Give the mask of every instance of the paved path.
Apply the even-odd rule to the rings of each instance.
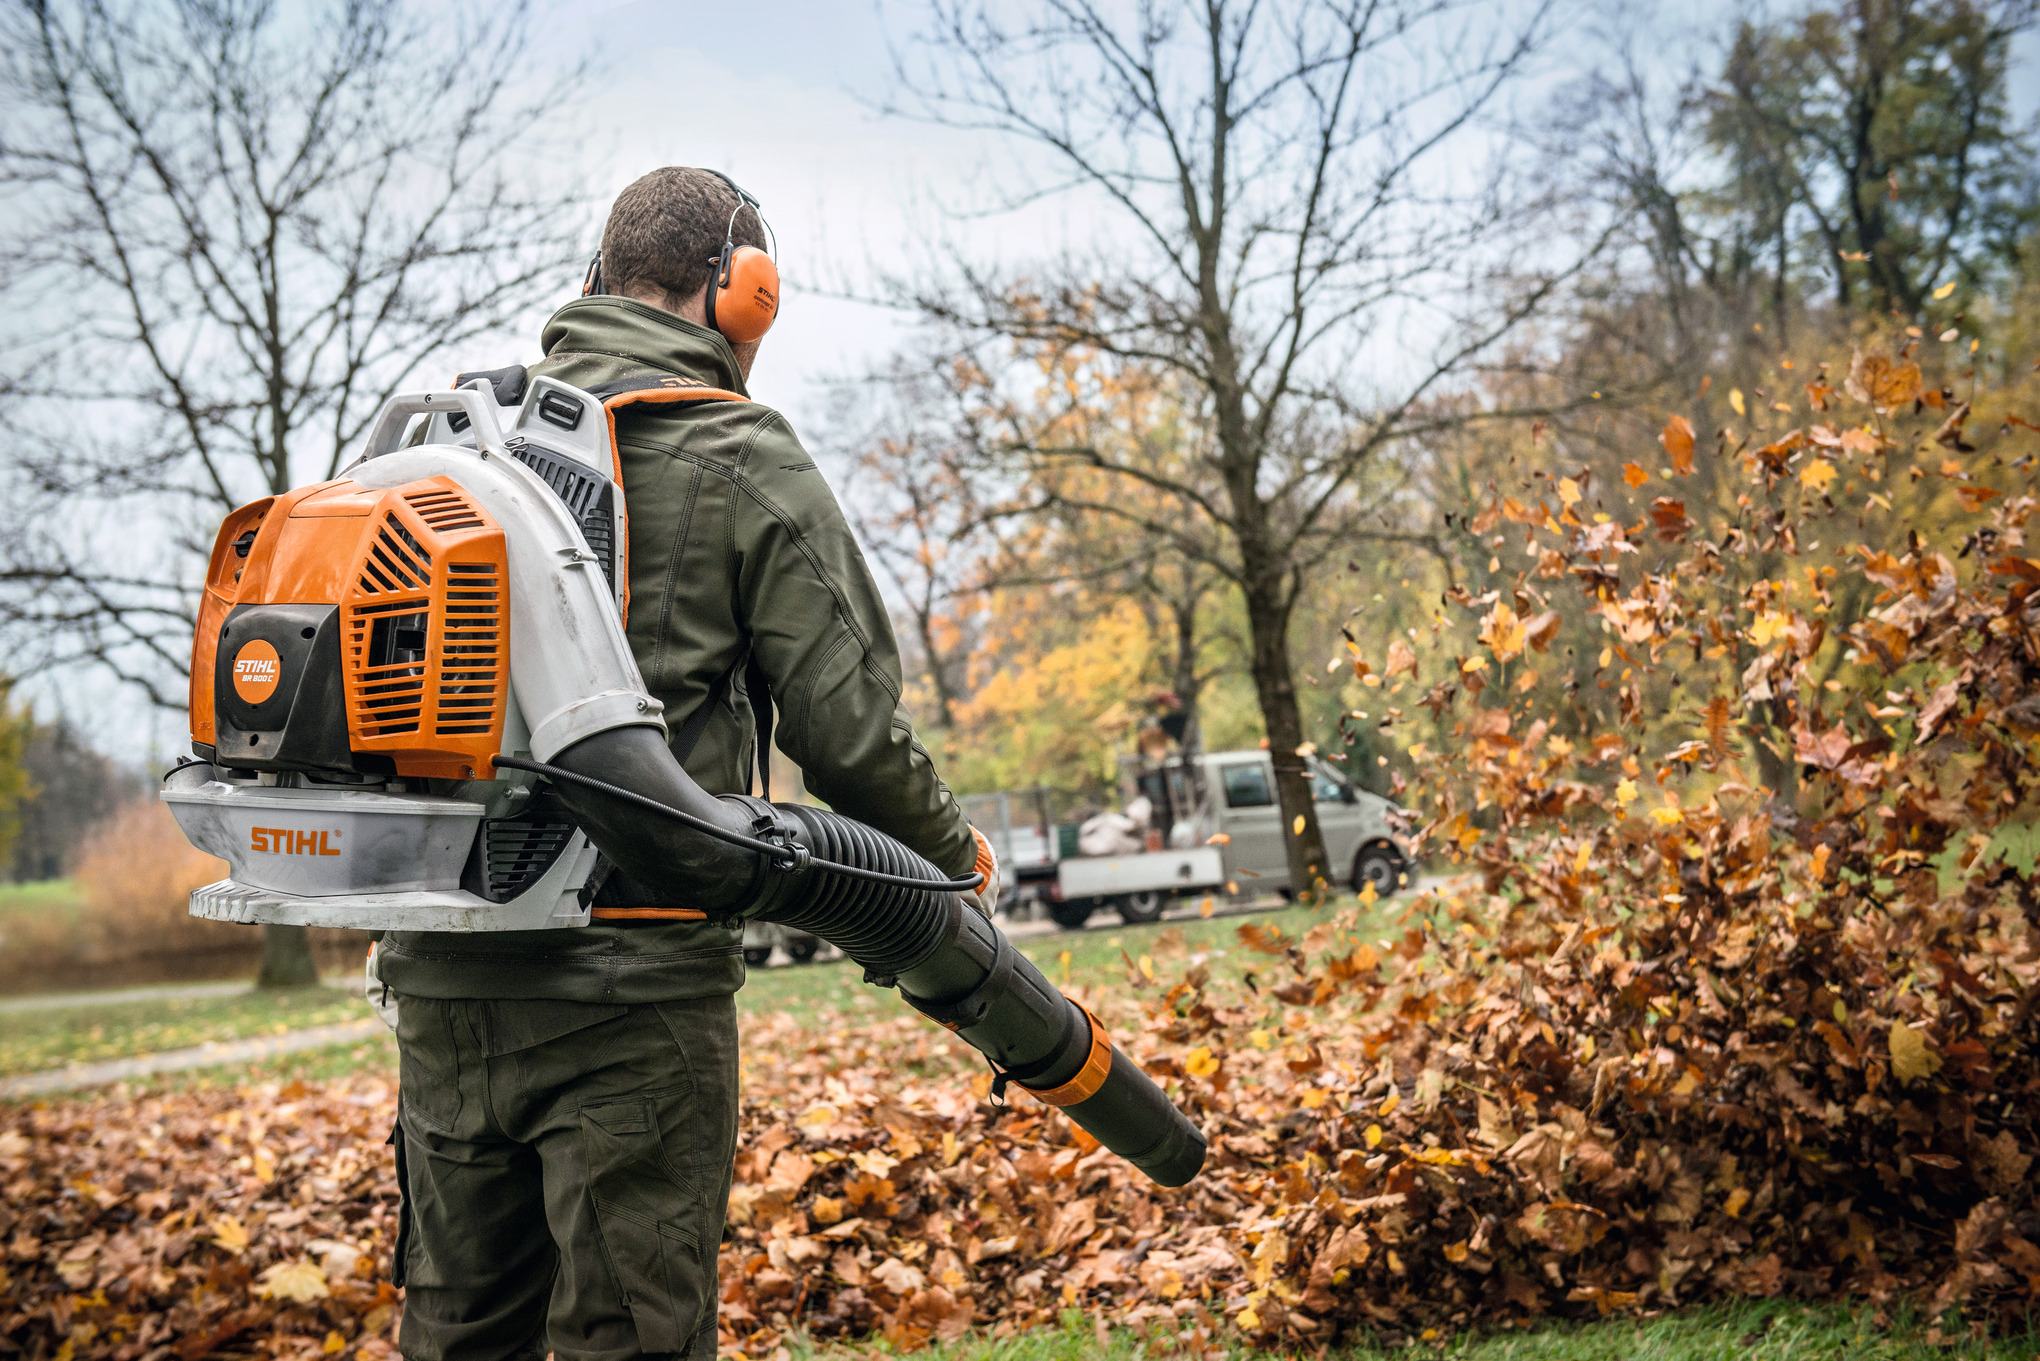
[[[90,1064],[74,1064],[63,1068],[0,1079],[0,1101],[106,1084],[168,1072],[259,1061],[289,1053],[364,1040],[387,1032],[379,1018],[370,1018],[237,1041],[212,1042],[188,1048]]]

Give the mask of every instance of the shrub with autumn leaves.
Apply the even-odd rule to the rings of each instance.
[[[1724,431],[1706,453],[1682,419],[1665,426],[1666,487],[1627,522],[1557,476],[1545,502],[1500,497],[1492,513],[1523,532],[1515,589],[1455,598],[1465,614],[1353,664],[1388,689],[1425,685],[1434,778],[1411,793],[1433,849],[1468,871],[1445,892],[1333,911],[1299,937],[1249,922],[1224,960],[1166,933],[1114,983],[1077,991],[1210,1135],[1207,1170],[1183,1190],[1157,1189],[1045,1106],[989,1107],[983,1068],[958,1041],[908,1014],[765,1018],[748,1024],[743,1137],[722,1260],[724,1352],[772,1357],[797,1329],[825,1338],[879,1335],[905,1350],[976,1327],[1012,1333],[1080,1308],[1203,1361],[1229,1342],[1314,1348],[1366,1328],[1391,1341],[1547,1315],[1653,1311],[1733,1293],[1910,1298],[1973,1329],[2024,1316],[2040,1284],[2040,1211],[2029,1174],[2040,1143],[2040,902],[2032,879],[2040,726],[2040,561],[2030,555],[2032,441],[2007,410],[1983,452],[1963,433],[1974,408],[1926,382],[1903,350],[1808,391],[1827,421],[1762,442]],[[49,1105],[5,1117],[0,1331],[31,1360],[193,1361],[212,1352],[383,1357],[398,1299],[386,1276],[397,1199],[383,1147],[393,1094],[382,1080]],[[1955,511],[1859,539],[1904,489],[1939,488]],[[1599,635],[1603,650],[1540,678],[1566,639]],[[1675,496],[1679,478],[1736,481],[1733,496]]]

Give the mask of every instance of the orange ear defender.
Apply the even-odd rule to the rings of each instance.
[[[706,299],[707,323],[735,344],[754,342],[764,337],[776,318],[780,287],[777,266],[769,252],[749,245],[737,246],[733,240],[734,218],[748,206],[771,235],[758,201],[725,174],[710,170],[737,194],[739,201],[727,224],[725,242],[714,261],[715,271]]]

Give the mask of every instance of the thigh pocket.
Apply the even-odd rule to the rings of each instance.
[[[398,1025],[400,1100],[426,1123],[442,1131],[451,1133],[461,1113],[463,1102],[459,1084],[459,1063],[452,1022],[445,1002],[405,997],[400,1000]]]
[[[679,1167],[668,1156],[660,1120],[681,1125],[688,1105],[684,1093],[607,1102],[581,1108],[581,1140],[587,1156],[590,1195],[606,1253],[645,1353],[681,1352],[713,1305],[713,1275],[708,1254],[716,1247],[704,1233],[705,1208],[700,1179]],[[671,1131],[684,1138],[684,1128]]]

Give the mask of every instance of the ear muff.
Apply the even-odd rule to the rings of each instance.
[[[780,284],[775,262],[767,252],[754,246],[726,246],[718,264],[715,286],[710,289],[707,298],[707,319],[710,325],[735,344],[754,342],[765,336],[776,318]]]

